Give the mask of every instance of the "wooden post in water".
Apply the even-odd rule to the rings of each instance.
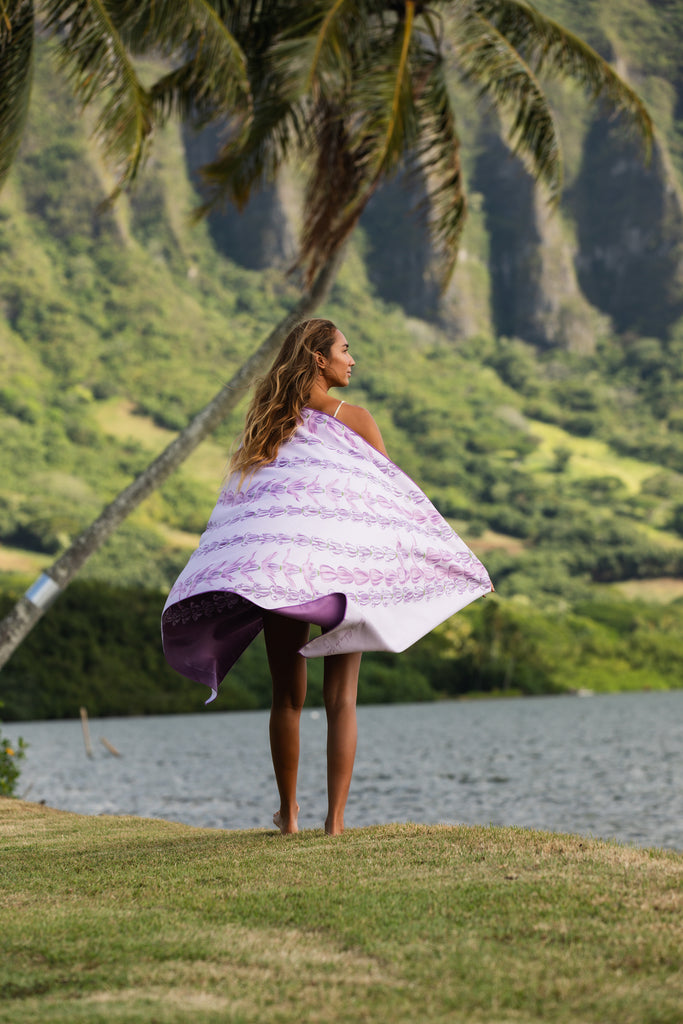
[[[122,756],[118,750],[104,737],[100,737],[100,741],[107,750],[113,755],[117,757],[121,757]]]
[[[86,754],[89,758],[93,758],[93,753],[90,739],[88,719],[87,711],[85,707],[80,707],[80,713],[83,735]]]

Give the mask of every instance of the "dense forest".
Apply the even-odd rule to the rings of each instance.
[[[505,148],[499,124],[454,80],[469,197],[469,216],[455,278],[444,295],[418,214],[420,183],[397,178],[376,195],[353,239],[335,288],[320,314],[334,318],[348,338],[358,366],[348,398],[373,410],[392,456],[422,487],[489,568],[497,594],[467,609],[403,655],[366,656],[359,699],[366,701],[433,699],[476,692],[539,693],[679,686],[683,643],[683,192],[683,16],[673,2],[555,0],[538,5],[581,34],[613,61],[648,103],[658,131],[652,160],[645,166],[638,145],[574,90],[552,85],[565,149],[565,192],[559,211],[551,216],[522,166]],[[99,206],[113,184],[89,139],[89,126],[42,51],[27,134],[18,161],[0,198],[0,470],[0,613],[8,609],[31,581],[214,393],[297,299],[297,275],[289,272],[299,221],[300,170],[295,167],[240,214],[230,208],[194,226],[190,216],[198,201],[196,170],[211,139],[169,129],[155,141],[152,158],[136,190],[104,210]],[[247,397],[235,414],[108,542],[0,672],[4,718],[74,717],[82,703],[94,714],[174,712],[199,709],[204,691],[166,668],[159,646],[159,617],[165,594],[207,522]],[[258,641],[227,678],[214,709],[267,705],[266,662]],[[321,700],[320,665],[311,663],[310,702]]]

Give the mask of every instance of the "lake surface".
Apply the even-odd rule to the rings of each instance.
[[[393,822],[499,824],[573,832],[642,845],[683,850],[683,691],[675,692],[359,707],[359,750],[346,815],[347,828]],[[14,739],[20,734],[30,743],[17,794],[62,809],[89,814],[106,813],[158,817],[198,826],[229,828],[269,827],[278,800],[268,749],[268,712],[223,713],[209,710],[194,715],[90,719],[93,759],[86,758],[80,721],[9,723],[3,732]],[[307,709],[303,712],[299,794],[301,828],[321,828],[325,815],[325,712]],[[99,741],[105,737],[123,756],[115,758]]]

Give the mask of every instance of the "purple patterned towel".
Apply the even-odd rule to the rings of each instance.
[[[219,682],[262,627],[261,609],[271,609],[321,625],[325,631],[301,649],[305,656],[372,650],[402,651],[458,610],[493,589],[486,570],[411,479],[355,432],[327,414],[306,408],[296,434],[283,446],[274,462],[258,470],[238,491],[236,475],[228,479],[197,548],[169,594],[161,621],[166,659],[180,672],[217,690]]]

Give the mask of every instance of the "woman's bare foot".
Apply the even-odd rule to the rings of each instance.
[[[284,815],[281,810],[276,811],[273,816],[273,822],[283,835],[298,833],[298,818],[299,806],[297,803],[295,813],[288,817]]]
[[[325,833],[330,836],[342,835],[344,829],[344,824],[343,819],[340,821],[336,821],[328,816],[325,822]]]

